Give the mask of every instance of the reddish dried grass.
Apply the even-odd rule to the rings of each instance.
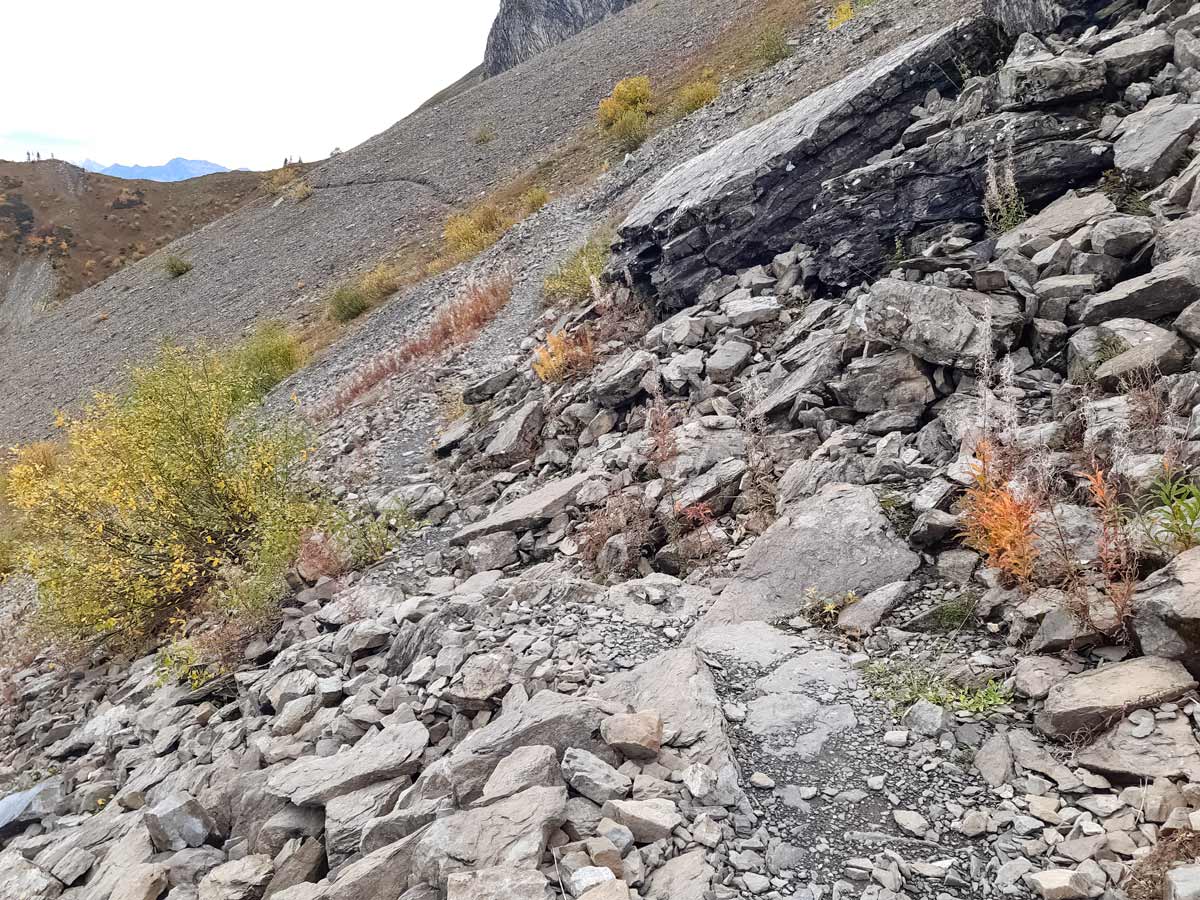
[[[991,444],[986,440],[980,442],[976,449],[978,460],[974,474],[975,483],[967,489],[962,504],[964,516],[962,530],[965,543],[985,556],[989,566],[997,569],[1024,588],[1030,585],[1038,552],[1035,542],[1034,517],[1038,506],[1034,500],[1019,496],[1004,475],[1003,467],[998,466]]]
[[[511,274],[502,274],[488,280],[470,285],[463,295],[442,309],[427,328],[394,350],[379,356],[347,378],[319,414],[322,419],[338,414],[383,382],[403,371],[416,362],[470,341],[507,305],[512,295],[513,284]]]

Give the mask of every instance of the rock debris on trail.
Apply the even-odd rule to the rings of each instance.
[[[247,646],[242,665],[198,689],[158,682],[153,655],[64,669],[38,663],[14,675],[0,718],[0,898],[27,900],[554,900],[788,900],[1017,897],[1116,900],[1145,886],[1177,900],[1200,895],[1188,834],[1200,830],[1199,551],[1149,539],[1121,610],[1102,571],[1115,538],[1079,474],[1098,458],[1133,492],[1154,484],[1166,462],[1187,472],[1199,457],[1200,74],[1195,67],[1200,7],[1158,1],[1145,8],[1001,0],[983,17],[942,24],[748,133],[734,130],[651,187],[636,155],[584,203],[550,206],[545,216],[578,244],[612,198],[637,190],[602,297],[577,309],[536,312],[545,260],[517,276],[513,305],[457,358],[395,382],[324,425],[316,474],[388,516],[405,509],[424,523],[403,548],[370,570],[306,585],[287,601],[279,630]],[[963,495],[980,470],[986,433],[1057,490],[1029,521],[1035,556],[1015,583],[962,543]],[[565,381],[543,385],[529,369],[529,353],[552,329],[592,333],[597,365]],[[346,347],[379,349],[403,338],[442,297],[432,285],[422,307],[388,306]],[[995,167],[1008,168],[1029,215],[988,236],[982,198]],[[545,235],[531,220],[454,278],[486,271]],[[341,355],[283,386],[318,398],[352,367]],[[469,411],[439,432],[433,388],[453,382]],[[665,132],[644,151],[662,161],[681,154],[682,139]],[[945,70],[966,40],[979,58],[952,78]]]

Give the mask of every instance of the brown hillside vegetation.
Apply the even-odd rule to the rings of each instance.
[[[89,172],[58,159],[30,163],[0,161],[0,289],[6,270],[15,270],[20,261],[44,259],[54,268],[54,299],[60,299],[99,282],[128,265],[138,261],[180,237],[234,210],[255,193],[261,176],[248,172],[221,173],[174,183],[121,179]]]

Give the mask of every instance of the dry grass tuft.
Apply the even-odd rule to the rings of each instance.
[[[595,567],[608,540],[618,535],[625,535],[630,550],[636,550],[649,544],[654,524],[653,518],[640,497],[629,494],[621,494],[607,499],[604,509],[594,511],[578,532],[580,557]],[[636,569],[640,553],[629,553],[627,572]]]
[[[443,308],[424,330],[394,350],[380,356],[361,368],[346,380],[325,407],[317,413],[320,418],[337,414],[383,382],[418,361],[466,343],[475,337],[511,299],[513,283],[510,275],[502,273],[484,282],[472,283],[460,297]]]
[[[373,308],[399,289],[404,284],[404,271],[392,262],[382,262],[370,270],[336,289],[328,301],[327,310],[330,320],[343,324],[352,321]]]
[[[548,190],[541,186],[535,185],[523,193],[519,199],[520,205],[522,210],[526,215],[530,215],[542,209],[550,200],[550,194]]]
[[[593,237],[581,248],[546,277],[544,284],[544,298],[548,304],[560,302],[581,303],[589,301],[593,295],[592,281],[603,273],[610,256],[611,233],[605,232]]]
[[[544,383],[557,383],[589,371],[595,366],[597,359],[590,333],[587,329],[581,329],[575,332],[557,331],[549,334],[545,344],[535,350],[531,366],[538,378]]]
[[[454,215],[448,219],[443,232],[444,248],[442,258],[446,268],[470,258],[496,243],[508,228],[512,225],[514,220],[493,203],[483,203],[464,214]]]
[[[1129,900],[1158,900],[1165,896],[1165,880],[1168,871],[1178,863],[1190,863],[1200,856],[1200,832],[1180,831],[1163,838],[1144,856],[1134,862],[1124,888]]]

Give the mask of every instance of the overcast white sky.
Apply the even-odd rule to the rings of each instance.
[[[14,75],[0,100],[0,158],[24,160],[26,150],[76,161],[89,157],[105,164],[160,164],[175,156],[209,160],[229,167],[274,168],[286,157],[323,158],[334,147],[346,149],[381,131],[479,63],[499,0],[338,0],[217,0],[187,4],[148,0],[120,0],[117,4],[61,0],[57,2],[6,2],[1,16],[4,32],[21,38],[4,42],[5,70]]]

